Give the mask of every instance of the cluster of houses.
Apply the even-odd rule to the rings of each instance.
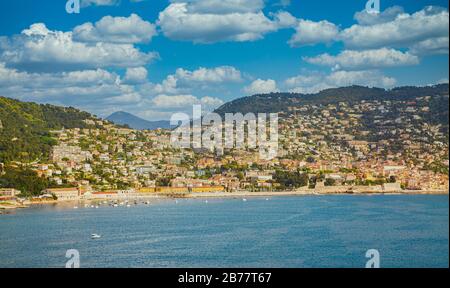
[[[59,144],[54,146],[49,163],[31,164],[40,177],[47,177],[55,188],[45,190],[42,194],[66,200],[74,200],[83,197],[108,198],[129,196],[138,193],[172,193],[252,191],[272,191],[280,186],[274,178],[275,171],[281,171],[308,173],[309,185],[315,185],[317,189],[347,189],[351,186],[373,186],[382,187],[383,191],[397,191],[402,189],[419,190],[448,190],[448,136],[440,125],[434,125],[425,120],[429,111],[429,97],[419,97],[414,101],[362,101],[355,103],[342,102],[328,105],[306,105],[291,107],[280,114],[278,157],[269,160],[261,158],[258,149],[226,149],[218,153],[214,151],[178,148],[172,145],[169,130],[141,131],[118,127],[106,121],[86,120],[89,128],[64,129],[52,132]],[[4,189],[0,197],[16,197],[17,191]]]
[[[449,165],[448,144],[448,131],[439,124],[434,125],[425,119],[429,116],[431,97],[418,97],[413,101],[384,101],[380,100],[362,101],[351,104],[347,102],[325,105],[304,105],[297,107],[290,107],[281,118],[283,119],[280,130],[288,131],[279,137],[283,144],[282,157],[291,158],[291,162],[285,162],[286,166],[290,169],[305,165],[314,170],[330,171],[337,172],[344,170],[353,170],[349,173],[333,173],[338,175],[336,180],[346,181],[347,177],[359,179],[372,180],[393,177],[406,188],[413,189],[448,189],[448,169]],[[437,171],[431,167],[438,167],[441,171]],[[309,160],[314,163],[305,163]]]

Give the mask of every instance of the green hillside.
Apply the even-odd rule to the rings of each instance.
[[[51,147],[56,143],[54,139],[50,137],[49,131],[63,128],[72,128],[77,127],[82,128],[86,127],[85,119],[93,118],[89,113],[80,111],[74,108],[57,107],[57,106],[23,102],[3,97],[0,97],[0,163],[7,163],[13,161],[18,161],[29,162],[38,159],[44,159],[48,158]]]
[[[273,113],[287,111],[289,106],[301,106],[306,104],[315,105],[320,105],[335,104],[339,102],[346,102],[353,103],[365,100],[367,101],[376,100],[408,101],[413,100],[417,97],[428,96],[434,96],[435,100],[432,108],[439,120],[448,123],[448,96],[449,88],[448,84],[440,84],[440,85],[420,87],[401,87],[389,90],[356,86],[328,89],[314,94],[284,93],[261,94],[237,99],[227,103],[217,109],[216,112],[222,115],[225,113]]]

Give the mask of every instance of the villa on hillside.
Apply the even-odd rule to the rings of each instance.
[[[55,195],[60,201],[77,200],[79,199],[80,193],[79,189],[77,188],[50,188],[52,189],[48,189],[42,190],[43,194],[48,194]]]
[[[10,197],[14,197],[20,194],[22,192],[13,188],[0,188],[0,196]]]

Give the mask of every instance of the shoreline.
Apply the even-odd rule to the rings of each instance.
[[[310,189],[303,189],[305,190],[282,191],[278,192],[274,191],[258,192],[245,191],[229,192],[203,192],[184,194],[172,194],[168,193],[164,194],[146,194],[134,195],[130,197],[122,197],[103,199],[105,198],[95,198],[85,199],[81,198],[76,200],[62,200],[40,201],[26,201],[23,203],[11,203],[13,202],[0,203],[0,214],[5,214],[5,212],[17,209],[25,209],[32,206],[56,204],[64,204],[84,202],[121,201],[132,201],[158,199],[180,199],[223,198],[234,198],[257,197],[280,197],[289,196],[293,197],[306,196],[334,196],[338,195],[359,196],[399,195],[449,195],[449,190],[413,190],[391,191],[321,191],[320,192]]]
[[[188,199],[207,198],[231,198],[254,197],[307,196],[332,196],[338,195],[361,196],[392,195],[449,195],[449,191],[443,190],[412,190],[390,191],[335,191],[331,190],[326,192],[313,190],[306,190],[283,191],[277,192],[273,191],[259,192],[242,191],[232,192],[201,192],[185,194],[167,193],[156,194],[152,193],[145,193],[134,195],[128,197],[104,198],[82,198],[75,200],[58,200],[36,201],[26,201],[22,203],[13,203],[9,201],[5,203],[0,203],[0,211],[4,211],[16,209],[29,208],[30,206],[43,205],[77,203],[81,202],[126,201],[132,201],[158,199],[177,199],[184,198]]]
[[[195,193],[187,194],[185,198],[220,198],[227,197],[225,198],[240,197],[265,197],[288,196],[327,196],[340,195],[359,196],[382,195],[449,195],[449,191],[440,190],[438,191],[413,191],[409,192],[401,191],[394,191],[384,192],[380,191],[374,192],[352,192],[354,193],[346,192],[328,192],[324,193],[311,191],[293,191],[271,192],[237,192],[229,193],[225,192],[199,193]]]
[[[361,196],[391,195],[449,195],[449,190],[418,190],[386,191],[360,191],[356,192],[344,191],[334,191],[320,192],[313,190],[298,190],[290,191],[270,192],[271,191],[263,192],[252,192],[248,191],[228,192],[218,192],[192,193],[188,194],[183,198],[225,198],[248,197],[266,197],[289,196],[334,196],[338,195]]]

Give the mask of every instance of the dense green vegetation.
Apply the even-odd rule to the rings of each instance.
[[[21,191],[24,196],[36,196],[41,194],[41,191],[49,187],[55,183],[50,183],[46,178],[40,177],[32,170],[25,168],[7,167],[3,172],[4,174],[0,176],[0,187],[14,188]]]
[[[440,84],[440,85],[420,87],[401,87],[389,90],[356,86],[331,89],[324,90],[318,93],[314,94],[284,93],[260,94],[242,98],[226,103],[215,111],[223,116],[226,113],[273,113],[287,111],[287,108],[293,106],[300,106],[308,104],[313,105],[322,105],[335,104],[339,102],[347,102],[352,103],[364,100],[368,101],[379,100],[413,101],[417,97],[432,96],[429,116],[429,120],[437,124],[440,123],[448,127],[449,120],[448,107],[448,99],[449,84]]]
[[[57,107],[57,106],[23,102],[3,97],[0,97],[0,163],[7,163],[14,161],[28,162],[47,159],[52,146],[56,144],[56,140],[51,137],[50,131],[65,128],[73,128],[77,127],[82,128],[86,127],[86,123],[82,120],[93,118],[88,112],[83,112],[71,107]]]
[[[448,84],[440,84],[440,85],[420,87],[402,87],[389,90],[356,86],[331,89],[324,90],[315,94],[281,93],[276,93],[246,97],[235,100],[225,104],[215,111],[223,116],[226,113],[268,113],[287,112],[289,107],[300,107],[304,105],[312,105],[318,106],[346,102],[351,105],[364,101],[392,101],[394,109],[388,113],[383,114],[384,119],[389,119],[393,121],[398,117],[398,112],[406,106],[405,102],[412,103],[412,106],[429,107],[428,111],[416,111],[421,120],[417,120],[417,126],[423,122],[433,125],[440,125],[441,132],[448,135],[449,129],[449,88]],[[361,119],[362,123],[361,131],[371,131],[366,137],[358,138],[355,140],[365,140],[371,142],[375,142],[389,138],[391,135],[387,133],[381,135],[378,133],[380,124],[375,124],[375,121],[380,115],[379,111],[366,111]],[[402,143],[400,138],[398,143],[392,143],[390,150],[396,152],[401,152],[402,148]],[[392,123],[385,127],[387,131],[402,127],[398,124]],[[315,160],[312,158],[307,158],[308,163]],[[298,160],[305,160],[298,157]],[[412,125],[416,125],[413,121]],[[416,100],[420,98],[423,100]]]
[[[274,180],[281,185],[278,189],[285,190],[288,188],[298,188],[303,187],[308,185],[308,178],[309,178],[307,173],[293,172],[277,170],[274,176]]]

